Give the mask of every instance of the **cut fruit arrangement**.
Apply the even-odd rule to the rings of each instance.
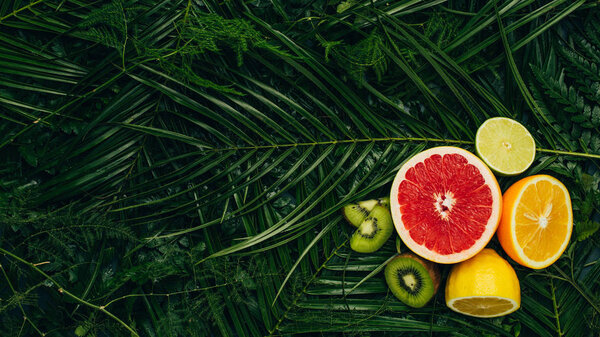
[[[485,248],[496,232],[501,246],[510,258],[523,266],[535,269],[545,268],[553,263],[562,255],[570,240],[573,223],[571,201],[567,188],[556,178],[546,175],[533,175],[517,181],[502,194],[494,173],[504,176],[513,176],[525,172],[534,161],[536,148],[531,134],[519,122],[506,118],[490,118],[482,124],[476,133],[475,146],[478,156],[458,147],[435,147],[417,154],[406,161],[397,173],[392,185],[390,198],[371,199],[343,207],[343,216],[357,229],[350,239],[350,248],[361,253],[371,253],[382,247],[395,229],[398,234],[396,248],[400,247],[398,237],[412,252],[399,255],[389,261],[385,269],[385,279],[391,291],[399,300],[412,307],[424,307],[435,294],[440,284],[440,273],[436,263],[453,264],[446,282],[445,294],[447,306],[454,311],[470,316],[486,318],[502,316],[513,312],[520,307],[520,287],[518,278],[511,264],[492,249]]]

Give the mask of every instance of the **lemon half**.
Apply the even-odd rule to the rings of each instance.
[[[496,317],[506,315],[519,309],[521,301],[519,280],[512,266],[492,249],[486,248],[472,258],[453,266],[446,284],[445,294],[447,306],[454,311],[471,316],[485,318]]]

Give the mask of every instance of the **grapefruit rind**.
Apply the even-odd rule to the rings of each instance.
[[[569,193],[566,187],[558,180],[552,176],[544,175],[537,175],[526,182],[526,183],[519,187],[519,194],[511,208],[510,221],[510,232],[512,239],[514,253],[518,254],[516,256],[505,249],[511,258],[517,262],[527,267],[534,269],[541,269],[547,267],[556,261],[562,255],[569,243],[572,233],[573,221],[572,206]],[[516,222],[517,208],[524,194],[528,187],[543,180],[546,181],[560,188],[565,195],[568,218],[567,229],[567,233],[562,244],[555,254],[545,260],[537,261],[530,259],[526,254],[521,246],[515,243],[518,242],[515,228]],[[500,239],[501,246],[507,244]]]
[[[417,154],[412,157],[405,162],[397,173],[391,188],[390,197],[392,218],[396,229],[400,237],[407,247],[418,255],[426,259],[437,263],[446,264],[458,263],[467,259],[475,255],[483,249],[492,238],[499,224],[502,207],[502,196],[500,188],[494,175],[484,162],[472,153],[461,148],[449,146],[443,146],[428,149]],[[451,254],[443,255],[432,251],[412,239],[409,232],[405,228],[402,219],[398,197],[399,186],[404,179],[407,172],[410,168],[430,157],[436,154],[440,155],[453,154],[458,154],[464,157],[469,164],[473,165],[477,168],[484,179],[485,183],[489,186],[493,198],[492,211],[485,229],[478,240],[471,247],[466,250]]]

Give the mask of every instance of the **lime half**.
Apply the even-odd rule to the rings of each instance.
[[[495,117],[487,120],[480,126],[476,134],[475,145],[477,153],[482,160],[495,172],[502,175],[516,175],[525,171],[534,161],[536,149],[535,142],[528,130],[523,125],[516,121],[508,118],[500,117]]]

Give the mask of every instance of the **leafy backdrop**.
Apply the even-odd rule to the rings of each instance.
[[[479,1],[401,0],[378,1],[104,0],[5,0],[0,3],[0,259],[0,330],[4,336],[269,336],[309,333],[322,335],[527,336],[596,336],[600,330],[598,219],[600,170],[600,10],[596,1],[536,0]],[[448,144],[473,150],[474,131],[487,117],[506,116],[519,120],[532,132],[538,147],[537,159],[525,175],[546,172],[559,178],[569,187],[575,210],[575,232],[565,255],[552,266],[538,272],[515,265],[522,287],[522,309],[504,318],[472,319],[446,309],[442,291],[423,309],[408,308],[391,296],[379,271],[396,250],[392,239],[377,254],[354,254],[346,243],[353,230],[342,221],[339,210],[345,203],[386,195],[396,171],[409,156],[429,147]],[[499,178],[503,190],[519,178]],[[495,238],[489,245],[502,252]]]

